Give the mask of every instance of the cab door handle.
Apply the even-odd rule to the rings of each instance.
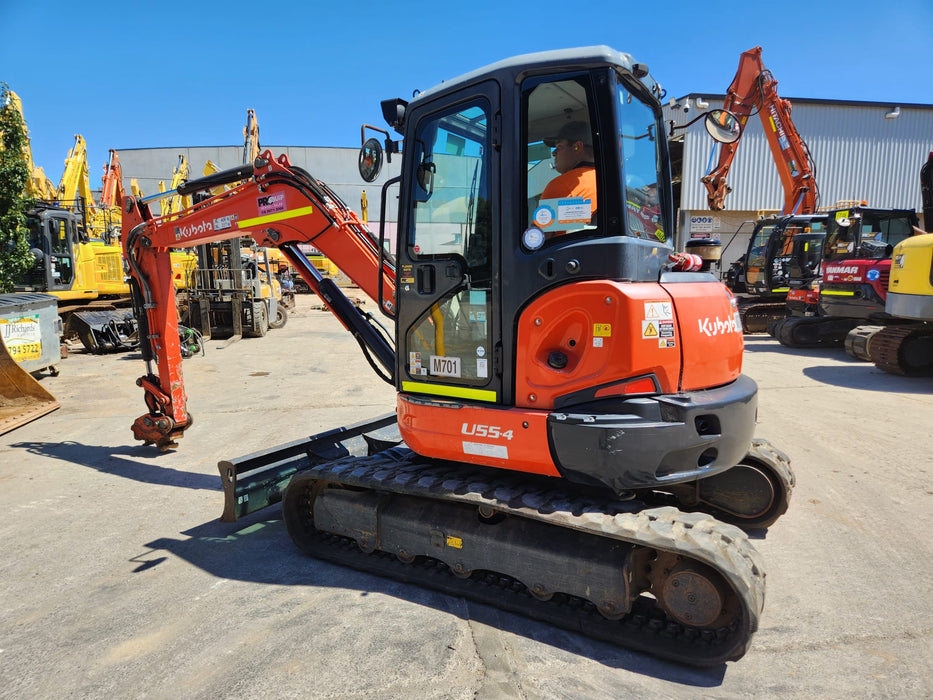
[[[436,286],[436,275],[434,265],[422,265],[417,268],[416,273],[416,280],[417,290],[419,294],[433,294]]]

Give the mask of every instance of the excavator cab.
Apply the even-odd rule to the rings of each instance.
[[[618,491],[650,482],[654,477],[585,464],[594,441],[604,440],[623,415],[645,423],[643,435],[632,424],[628,439],[654,445],[652,458],[664,462],[667,449],[681,455],[661,468],[672,482],[717,471],[741,457],[751,433],[751,422],[734,431],[716,430],[717,440],[679,435],[664,446],[646,425],[659,416],[655,400],[633,399],[720,386],[740,392],[741,332],[729,295],[712,276],[668,272],[673,226],[670,162],[660,103],[661,90],[643,65],[613,51],[583,49],[553,54],[552,60],[506,60],[419,94],[412,102],[384,101],[390,126],[404,136],[398,221],[395,378],[400,429],[405,442],[420,454],[605,483]],[[364,143],[359,162],[364,180],[379,170],[382,151],[372,139]],[[676,312],[701,314],[707,321],[679,326]],[[725,136],[733,137],[736,122],[722,112]],[[693,369],[681,370],[687,355],[706,358]],[[582,430],[598,419],[606,420],[602,430]],[[697,300],[710,293],[716,301],[701,308]],[[495,445],[469,438],[496,434]],[[387,138],[386,153],[397,147]]]
[[[74,287],[76,276],[76,264],[75,253],[81,240],[75,215],[67,210],[50,207],[40,207],[28,213],[27,222],[29,229],[29,243],[35,262],[34,266],[16,286],[18,291],[33,291],[66,292]]]
[[[574,60],[571,70],[556,64],[550,71],[527,71],[520,65],[505,64],[488,71],[479,84],[468,81],[420,96],[404,108],[406,138],[401,199],[398,255],[399,343],[397,374],[402,391],[414,394],[452,396],[508,405],[515,404],[513,358],[517,353],[516,322],[523,308],[544,290],[583,280],[627,278],[656,281],[670,250],[664,243],[670,233],[670,181],[661,121],[650,79],[636,79],[630,64],[609,65],[594,58],[589,69]],[[587,152],[570,174],[578,188],[552,195],[547,184],[566,175],[554,169],[563,148]],[[580,128],[579,140],[553,140],[567,124]],[[578,185],[589,174],[591,189]]]

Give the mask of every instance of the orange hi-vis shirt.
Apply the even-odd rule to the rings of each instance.
[[[595,212],[597,208],[596,170],[593,166],[585,165],[580,165],[552,179],[546,186],[541,195],[541,199],[578,197],[591,200],[591,212]]]

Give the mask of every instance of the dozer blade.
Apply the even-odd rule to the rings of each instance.
[[[371,420],[332,430],[256,453],[233,459],[220,461],[218,465],[225,494],[222,522],[230,522],[280,501],[293,475],[317,465],[351,455],[358,456],[370,455],[401,443],[395,412]]]
[[[60,407],[60,403],[25,370],[10,355],[1,337],[0,339],[0,435],[11,431]]]

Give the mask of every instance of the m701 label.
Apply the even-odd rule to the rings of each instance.
[[[460,357],[432,356],[430,358],[430,373],[436,376],[461,377],[461,372]]]

